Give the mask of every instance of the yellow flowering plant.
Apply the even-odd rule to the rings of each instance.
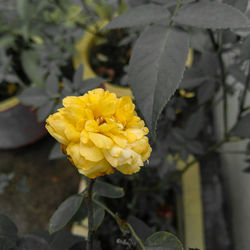
[[[78,170],[82,174],[90,178],[95,178],[105,175],[114,173],[115,169],[124,174],[132,174],[138,172],[150,155],[152,151],[146,136],[149,132],[145,125],[144,121],[140,119],[135,111],[135,106],[132,102],[131,98],[127,96],[119,98],[113,93],[99,88],[90,91],[82,96],[69,96],[63,99],[63,107],[56,112],[48,117],[46,127],[49,132],[61,145],[63,153],[67,154],[70,161]]]

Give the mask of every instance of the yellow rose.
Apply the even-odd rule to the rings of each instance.
[[[137,115],[135,111],[135,106],[132,102],[131,98],[127,96],[119,98],[113,93],[97,88],[80,97],[70,96],[63,99],[63,104],[64,108],[59,109],[56,113],[49,116],[47,120],[46,128],[53,137],[62,144],[62,151],[68,155],[70,160],[78,169],[80,173],[90,178],[94,178],[108,174],[113,174],[115,169],[125,174],[132,174],[138,172],[150,155],[152,151],[146,136],[149,132],[144,123]]]

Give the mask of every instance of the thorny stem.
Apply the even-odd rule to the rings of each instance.
[[[146,249],[142,241],[138,236],[131,225],[126,221],[122,220],[120,217],[115,214],[106,206],[97,200],[95,199],[93,199],[94,202],[101,207],[113,217],[117,223],[122,233],[123,233],[129,229],[129,230],[136,240],[140,246],[142,250],[146,250]]]
[[[87,246],[87,250],[93,250],[93,244],[94,234],[93,225],[94,221],[93,216],[93,212],[92,195],[92,191],[95,180],[96,179],[89,179],[87,190],[87,199],[88,217],[88,231]]]
[[[210,30],[208,30],[208,33],[210,37],[212,44],[217,55],[220,69],[221,73],[220,71],[221,82],[223,91],[223,114],[224,132],[224,136],[227,137],[228,135],[228,120],[227,111],[228,107],[227,102],[227,91],[226,80],[226,76],[224,64],[222,57],[222,52],[219,45],[215,40],[213,32]]]

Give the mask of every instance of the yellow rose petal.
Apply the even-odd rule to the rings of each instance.
[[[104,135],[96,133],[91,133],[90,131],[89,136],[89,137],[95,145],[99,148],[110,149],[113,143],[113,141],[111,139]]]
[[[80,143],[80,154],[88,160],[91,161],[97,162],[103,159],[104,158],[103,154],[100,149],[97,148],[92,146],[88,146],[84,145],[86,144]]]

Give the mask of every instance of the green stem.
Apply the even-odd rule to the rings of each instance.
[[[208,33],[210,37],[212,44],[217,55],[218,60],[221,73],[220,75],[223,92],[223,116],[224,132],[224,136],[227,137],[228,135],[228,113],[227,95],[226,76],[225,69],[223,60],[222,55],[219,44],[215,40],[213,32],[210,30],[208,30]]]
[[[87,250],[93,250],[93,245],[94,233],[93,226],[94,222],[93,213],[92,194],[93,187],[95,180],[96,179],[89,179],[87,190],[87,199],[88,217],[88,231],[87,246]]]
[[[118,216],[113,213],[109,208],[102,203],[95,199],[93,199],[94,202],[101,207],[113,217],[116,221],[122,233],[123,233],[127,230],[125,229],[129,229],[131,233],[134,237],[140,246],[142,250],[146,250],[146,249],[142,241],[138,236],[131,225],[127,222],[123,220]]]

